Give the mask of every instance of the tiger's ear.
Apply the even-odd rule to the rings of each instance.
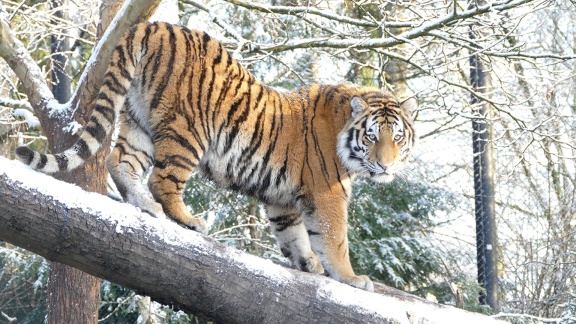
[[[358,96],[355,96],[351,99],[350,104],[352,109],[351,116],[352,118],[356,118],[359,115],[366,109],[369,108],[367,104],[362,98]]]
[[[415,113],[418,107],[418,103],[416,99],[413,97],[411,97],[406,99],[400,103],[400,108],[409,115],[411,115]]]

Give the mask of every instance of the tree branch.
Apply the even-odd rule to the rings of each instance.
[[[243,7],[247,9],[255,10],[266,13],[271,13],[291,15],[297,16],[299,17],[304,14],[308,14],[315,15],[332,20],[363,27],[379,27],[379,23],[363,20],[354,19],[349,17],[332,14],[312,7],[296,6],[272,6],[263,4],[259,4],[255,2],[249,2],[237,0],[223,0],[235,5]],[[386,26],[398,27],[393,23],[386,23]],[[405,27],[403,23],[403,25],[399,27]]]
[[[382,294],[371,293],[345,285],[325,277],[292,270],[221,244],[209,238],[183,228],[168,220],[152,218],[130,205],[116,202],[104,196],[85,192],[74,186],[33,171],[17,162],[0,158],[0,239],[25,248],[49,259],[69,265],[150,296],[158,301],[221,323],[297,322],[398,323],[424,322],[428,323],[467,322],[498,323],[494,319],[447,306],[435,304],[391,288],[381,288]]]
[[[80,114],[75,114],[76,110],[72,111],[70,107],[77,107],[81,104],[85,107],[94,107],[90,104],[94,101],[99,90],[113,50],[120,37],[132,26],[136,23],[147,19],[154,11],[160,3],[160,0],[127,0],[122,7],[120,12],[114,19],[112,24],[93,51],[89,61],[81,78],[71,101],[61,105],[55,99],[38,64],[34,61],[21,41],[16,38],[10,28],[3,7],[0,6],[0,55],[9,65],[23,84],[24,90],[33,109],[50,141],[52,137],[57,137],[62,133],[63,125],[69,124],[75,119],[84,124],[91,114],[91,109],[87,109]],[[69,146],[68,141],[60,140],[65,146]]]
[[[0,55],[7,63],[21,81],[25,92],[32,107],[45,107],[51,104],[57,104],[52,93],[45,80],[45,77],[38,65],[30,55],[23,43],[14,36],[11,30],[5,12],[0,4]]]
[[[516,0],[514,1],[505,0],[501,1],[496,1],[484,6],[479,6],[472,9],[460,12],[454,11],[434,19],[427,18],[419,21],[405,23],[381,22],[381,27],[409,27],[410,29],[394,37],[378,38],[374,39],[322,38],[291,40],[281,44],[275,45],[269,45],[261,44],[260,49],[267,51],[286,51],[301,48],[353,48],[364,49],[383,48],[390,47],[404,43],[405,41],[428,35],[429,32],[453,25],[463,20],[482,15],[489,12],[502,11],[521,6],[534,1],[535,0]],[[250,9],[255,9],[264,12],[271,12],[298,16],[303,13],[310,13],[341,22],[346,22],[359,25],[362,21],[342,16],[333,15],[317,9],[306,7],[289,7],[260,5],[237,0],[225,0],[225,1]],[[368,27],[378,27],[371,23]]]
[[[31,111],[33,111],[32,107],[28,101],[24,100],[15,100],[7,98],[0,97],[0,106],[2,106],[14,108],[18,108],[25,109]]]
[[[93,50],[75,91],[69,104],[75,113],[79,105],[93,102],[98,94],[103,77],[108,65],[113,51],[117,43],[127,30],[137,23],[147,20],[160,4],[161,0],[126,0]],[[87,114],[87,118],[92,114]]]

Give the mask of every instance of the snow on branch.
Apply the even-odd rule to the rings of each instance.
[[[31,56],[22,42],[16,38],[10,28],[5,12],[0,9],[0,55],[7,63],[21,81],[32,107],[39,106],[46,106],[51,103],[57,103],[49,87],[45,80],[45,76],[38,65]]]
[[[361,20],[339,15],[329,13],[325,11],[310,7],[302,6],[275,6],[239,0],[223,0],[232,4],[252,10],[256,10],[265,13],[270,13],[292,15],[298,16],[308,14],[315,15],[332,20],[362,27],[379,27],[379,23],[365,20]],[[393,27],[404,27],[406,24],[399,24],[389,23]]]
[[[189,0],[181,0],[182,4],[183,3],[189,4],[199,9],[208,13],[214,23],[215,23],[225,30],[229,34],[237,41],[241,44],[248,42],[239,32],[227,23],[226,23],[224,19],[220,18],[215,12],[205,5],[197,1]]]
[[[0,106],[2,106],[14,108],[25,109],[31,111],[33,111],[32,107],[28,101],[22,100],[15,100],[7,98],[0,97]]]
[[[350,287],[325,277],[292,270],[226,246],[198,233],[185,229],[166,219],[155,219],[130,205],[117,202],[99,194],[84,192],[79,188],[33,171],[17,162],[0,157],[0,239],[30,250],[51,260],[66,264],[147,295],[158,301],[221,323],[293,322],[400,323],[498,323],[496,319],[427,301],[390,288],[383,289],[383,294],[372,293]]]
[[[409,40],[424,36],[428,36],[431,31],[438,30],[450,26],[467,19],[482,15],[489,12],[506,10],[512,8],[518,7],[534,1],[535,0],[518,0],[516,1],[497,1],[490,4],[458,12],[456,10],[434,19],[428,19],[412,22],[408,24],[402,24],[401,27],[411,27],[397,36],[369,39],[364,38],[360,39],[348,38],[317,38],[290,40],[284,43],[276,45],[261,45],[262,49],[268,51],[286,51],[301,48],[347,48],[370,49],[396,46]],[[250,9],[253,5],[237,0],[224,0]],[[387,22],[382,22],[382,26],[391,27],[400,27]],[[294,11],[288,11],[282,12],[279,9],[278,13],[290,14],[294,14]],[[270,11],[273,6],[266,6]]]

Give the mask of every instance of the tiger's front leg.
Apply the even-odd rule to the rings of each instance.
[[[347,233],[347,209],[348,205],[347,200],[343,198],[338,194],[324,194],[315,199],[314,210],[304,217],[306,227],[313,250],[319,257],[323,264],[326,274],[338,281],[362,289],[369,291],[374,291],[374,287],[372,282],[368,276],[355,274],[350,263]]]

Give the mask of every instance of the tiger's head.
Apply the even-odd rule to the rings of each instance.
[[[374,182],[387,183],[393,180],[395,174],[405,166],[409,158],[416,139],[410,115],[417,105],[416,99],[410,98],[400,103],[386,92],[378,92],[362,96],[353,96],[350,102],[351,116],[343,130],[338,134],[338,145],[337,149],[340,160],[350,173],[369,176]]]

